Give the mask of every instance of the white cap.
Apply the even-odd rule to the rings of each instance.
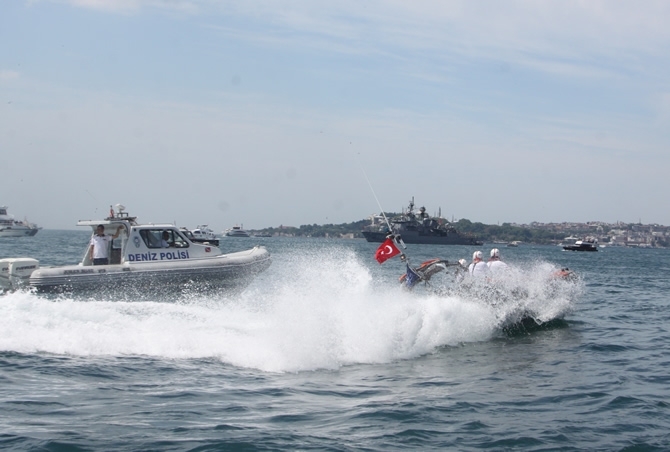
[[[473,254],[473,260],[476,259],[483,259],[483,253],[480,251],[475,251]]]
[[[495,257],[499,258],[500,257],[500,253],[498,249],[497,248],[493,248],[490,253],[490,257]]]
[[[465,259],[461,259],[458,261],[460,265],[464,267],[467,266],[467,261]]]

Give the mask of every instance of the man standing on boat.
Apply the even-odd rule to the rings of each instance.
[[[475,251],[473,254],[473,262],[469,265],[468,270],[469,274],[474,277],[483,277],[489,275],[489,268],[485,262],[483,262],[483,255],[482,251]]]
[[[96,229],[96,234],[94,234],[90,241],[90,258],[94,265],[106,265],[109,263],[108,254],[108,243],[117,238],[124,226],[119,225],[116,233],[112,236],[107,235],[104,233],[105,229],[103,225],[98,225]]]

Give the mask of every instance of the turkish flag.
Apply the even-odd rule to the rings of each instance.
[[[391,238],[387,238],[380,246],[375,253],[375,259],[381,264],[388,259],[400,253],[400,251],[397,247],[394,242]]]

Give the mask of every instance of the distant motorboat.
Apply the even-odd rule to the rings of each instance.
[[[576,251],[598,251],[598,245],[597,240],[593,237],[587,237],[582,240],[577,240],[574,244],[570,245],[563,246],[563,250]]]
[[[518,247],[518,245],[522,242],[520,241],[512,241],[507,244],[507,247]]]
[[[575,245],[575,243],[581,238],[573,236],[567,236],[557,245],[562,247],[567,246]]]
[[[7,214],[7,206],[0,206],[0,237],[19,237],[34,236],[41,228],[34,224],[29,222],[25,219],[21,221],[15,220],[13,215]]]
[[[191,231],[193,235],[195,242],[200,243],[209,243],[218,246],[219,241],[215,232],[211,229],[206,225],[199,225]]]
[[[219,239],[214,232],[205,225],[202,225],[193,230],[183,227],[178,228],[192,242],[195,243],[209,244],[215,246],[219,246]]]
[[[236,225],[224,231],[224,235],[228,237],[250,237],[250,234],[241,227]]]

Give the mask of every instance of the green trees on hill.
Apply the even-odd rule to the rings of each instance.
[[[509,223],[504,223],[501,225],[488,225],[478,222],[474,223],[466,219],[462,219],[452,224],[456,229],[463,232],[469,232],[477,236],[482,240],[487,242],[496,241],[520,241],[530,243],[547,244],[564,238],[565,233],[560,231],[554,231],[546,229],[539,229],[514,226]]]
[[[317,224],[307,225],[302,225],[298,227],[284,226],[266,228],[266,229],[250,231],[254,233],[263,233],[273,235],[293,236],[302,237],[340,237],[349,234],[354,234],[354,237],[363,237],[361,233],[364,226],[369,224],[369,220],[360,220],[355,222],[350,223],[318,225]]]

